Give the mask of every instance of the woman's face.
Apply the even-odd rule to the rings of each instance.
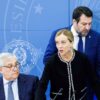
[[[73,47],[73,42],[70,42],[67,37],[68,36],[66,36],[63,34],[60,35],[55,38],[55,40],[57,49],[61,56],[63,56],[67,54],[72,51]]]

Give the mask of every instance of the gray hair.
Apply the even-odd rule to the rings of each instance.
[[[4,66],[4,60],[2,59],[6,58],[10,58],[15,57],[17,61],[17,59],[16,55],[12,54],[14,53],[4,52],[2,52],[4,53],[0,53],[0,67],[3,66]]]

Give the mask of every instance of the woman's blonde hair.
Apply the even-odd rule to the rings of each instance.
[[[62,29],[58,31],[57,32],[55,38],[60,35],[63,34],[67,37],[70,42],[73,42],[74,41],[74,37],[71,31],[70,31],[66,29]]]

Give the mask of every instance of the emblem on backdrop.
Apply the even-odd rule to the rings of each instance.
[[[33,45],[27,41],[21,40],[14,40],[9,43],[5,45],[7,46],[5,46],[3,51],[11,52],[17,56],[19,62],[21,67],[20,68],[20,72],[22,73],[26,73],[26,74],[30,73],[31,70],[35,68],[38,61],[42,53],[40,49],[38,49]]]

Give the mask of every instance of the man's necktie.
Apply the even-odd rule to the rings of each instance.
[[[13,81],[10,81],[8,84],[8,100],[14,100],[13,90],[12,89],[12,85]]]
[[[82,36],[79,35],[79,39],[78,46],[78,51],[83,52],[83,43]]]

